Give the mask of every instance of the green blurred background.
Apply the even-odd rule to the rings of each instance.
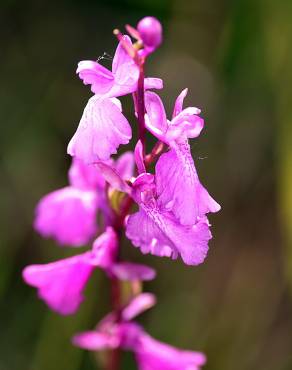
[[[49,261],[68,255],[70,251],[58,248],[53,241],[41,239],[32,229],[34,206],[43,194],[66,185],[66,172],[71,161],[66,154],[66,146],[76,128],[90,92],[75,75],[76,63],[83,59],[96,59],[105,52],[113,55],[116,43],[111,30],[127,23],[134,25],[144,15],[155,15],[162,21],[164,28],[164,45],[148,60],[148,75],[164,78],[165,89],[161,92],[169,112],[177,93],[189,86],[188,104],[202,107],[206,125],[203,135],[191,144],[202,181],[222,206],[222,212],[210,217],[214,236],[206,263],[199,267],[187,267],[180,262],[143,255],[128,244],[123,245],[123,255],[131,260],[148,263],[158,270],[158,278],[145,286],[146,290],[155,292],[158,297],[158,305],[140,319],[152,336],[180,347],[205,351],[208,357],[207,370],[292,370],[292,145],[292,0],[139,0],[67,0],[51,2],[2,0],[0,4],[1,56],[0,104],[1,108],[0,163],[0,226],[0,370],[92,370],[97,368],[94,355],[75,348],[70,344],[70,337],[77,331],[90,329],[109,309],[108,283],[103,273],[97,271],[86,292],[87,298],[77,315],[64,318],[50,312],[36,296],[34,289],[25,286],[21,279],[21,270],[26,264]],[[131,357],[127,355],[123,369],[135,369]]]

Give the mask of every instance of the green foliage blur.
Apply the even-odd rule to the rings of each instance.
[[[20,274],[26,264],[48,262],[76,252],[58,248],[52,240],[42,240],[32,229],[34,206],[41,196],[66,184],[66,173],[71,161],[66,154],[66,146],[77,126],[90,92],[75,75],[76,63],[83,59],[96,59],[105,52],[113,56],[116,44],[111,30],[127,23],[135,25],[142,16],[151,15],[159,17],[164,27],[164,44],[149,60],[146,74],[164,78],[165,88],[161,93],[169,112],[176,96],[184,87],[189,87],[188,103],[202,108],[206,124],[203,135],[191,144],[201,180],[222,206],[222,212],[210,217],[214,237],[210,244],[210,253],[205,263],[199,267],[187,267],[180,262],[143,255],[125,241],[123,248],[123,257],[155,266],[158,273],[157,279],[145,285],[145,290],[152,291],[158,296],[158,305],[139,319],[153,337],[179,347],[204,351],[209,358],[205,370],[292,370],[292,103],[292,2],[288,0],[107,0],[66,0],[36,1],[2,0],[0,4],[1,53],[0,116],[1,121],[0,152],[0,370],[98,370],[96,355],[73,347],[69,340],[76,331],[89,330],[110,309],[108,281],[102,273],[97,271],[86,292],[87,298],[77,315],[63,318],[53,313],[37,298],[35,290],[24,285]],[[136,369],[131,355],[124,357],[124,370]],[[126,111],[130,112],[130,100],[125,99]]]

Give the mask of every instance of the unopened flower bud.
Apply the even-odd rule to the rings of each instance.
[[[159,46],[162,40],[162,28],[161,24],[156,18],[149,16],[150,17],[145,17],[139,21],[138,26],[137,24],[137,29],[144,44],[147,47],[155,49]]]

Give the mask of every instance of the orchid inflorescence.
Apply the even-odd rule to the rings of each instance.
[[[205,124],[197,107],[182,108],[188,89],[183,90],[176,99],[171,119],[167,119],[162,100],[153,90],[163,89],[163,81],[158,78],[144,78],[144,67],[146,60],[162,42],[162,28],[160,22],[152,17],[144,17],[135,29],[127,24],[126,29],[135,42],[118,30],[113,31],[119,42],[113,59],[111,72],[98,62],[86,60],[78,64],[77,73],[85,85],[89,84],[94,95],[88,101],[77,129],[68,146],[68,152],[72,157],[72,163],[68,174],[69,185],[44,196],[37,205],[34,227],[42,236],[54,238],[61,246],[79,247],[92,242],[92,249],[74,256],[42,265],[32,265],[25,268],[22,274],[26,283],[37,288],[39,297],[46,302],[51,309],[63,315],[75,314],[84,298],[83,293],[86,284],[95,268],[101,268],[111,280],[113,293],[113,312],[107,315],[93,330],[75,335],[72,340],[74,345],[93,351],[109,349],[108,369],[119,369],[119,350],[133,350],[139,370],[199,370],[206,360],[203,353],[180,350],[157,341],[147,334],[141,326],[134,321],[135,317],[155,304],[155,295],[134,288],[138,283],[155,278],[155,271],[148,266],[122,261],[120,257],[120,241],[124,230],[127,238],[144,253],[175,259],[181,257],[186,265],[197,265],[203,262],[208,252],[208,243],[211,238],[210,226],[206,213],[219,211],[220,206],[209,194],[200,182],[192,157],[188,140],[199,136]],[[138,124],[138,139],[133,152],[127,151],[115,159],[111,158],[122,144],[128,144],[132,137],[132,127],[123,113],[121,103],[118,98],[132,93],[135,114]],[[146,154],[145,141],[146,129],[158,140],[151,152]],[[133,288],[126,298],[121,299],[121,281],[128,281]],[[138,212],[131,212],[133,204],[137,204]],[[154,175],[148,171],[155,165]]]

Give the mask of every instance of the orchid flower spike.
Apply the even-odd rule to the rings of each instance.
[[[27,266],[23,271],[23,279],[29,285],[37,289],[38,296],[54,311],[62,315],[75,314],[85,297],[85,286],[95,269],[102,269],[111,282],[113,311],[104,317],[93,330],[75,335],[73,339],[74,345],[88,350],[120,350],[133,351],[139,370],[200,370],[207,360],[203,353],[179,349],[153,339],[140,325],[133,321],[139,314],[152,307],[157,301],[152,293],[141,293],[143,281],[153,280],[157,274],[154,269],[145,265],[121,260],[120,242],[124,231],[128,239],[145,254],[149,253],[158,257],[181,258],[186,265],[198,265],[204,261],[209,249],[208,244],[212,236],[207,214],[219,210],[220,206],[209,194],[200,182],[191,153],[189,140],[199,136],[204,126],[200,109],[194,107],[182,108],[187,93],[184,89],[175,101],[172,118],[168,120],[160,97],[149,89],[162,89],[163,81],[158,78],[145,78],[144,66],[148,56],[162,43],[162,26],[155,17],[145,17],[139,21],[137,27],[126,26],[129,35],[138,41],[133,44],[130,38],[116,29],[114,33],[119,42],[112,61],[112,68],[108,69],[97,61],[87,60],[80,61],[76,72],[85,85],[89,85],[93,94],[88,101],[76,131],[68,144],[67,153],[72,156],[72,164],[68,173],[68,185],[43,197],[37,205],[34,227],[42,236],[54,238],[60,245],[77,247],[91,243],[91,247],[81,253],[54,262]],[[133,112],[138,122],[138,138],[134,152],[126,152],[114,160],[111,156],[117,153],[120,146],[128,144],[132,138],[132,128],[123,111],[119,98],[132,93],[134,107]],[[145,129],[151,132],[158,140],[151,151],[146,155]],[[109,352],[111,364],[116,361],[115,351]],[[155,173],[149,173],[148,169],[155,164]],[[123,289],[122,281],[127,281],[127,289]],[[130,213],[135,202],[137,207]]]

